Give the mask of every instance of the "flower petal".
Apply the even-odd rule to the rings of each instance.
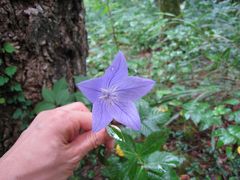
[[[109,112],[115,120],[122,124],[126,125],[128,127],[133,129],[134,130],[140,130],[141,128],[141,124],[139,114],[133,102],[127,101],[129,102],[121,102],[117,101],[119,102],[115,102],[115,104],[109,107]]]
[[[118,84],[118,88],[117,93],[119,97],[120,100],[121,98],[121,101],[125,101],[123,100],[130,101],[128,100],[134,101],[140,98],[148,93],[153,87],[155,83],[156,82],[150,79],[137,77],[129,77],[122,81]]]
[[[105,72],[104,77],[103,75],[105,86],[108,87],[109,87],[117,82],[122,79],[128,76],[128,69],[126,60],[123,53],[120,50],[116,56],[115,56],[114,60],[110,66],[109,66]]]
[[[93,132],[97,132],[104,128],[113,120],[112,116],[108,113],[107,106],[102,100],[99,100],[97,101],[93,104],[92,115],[93,113],[92,130]]]
[[[89,80],[88,80],[81,82],[76,85],[81,92],[93,103],[97,100],[100,95],[101,91],[100,92],[102,85],[102,78],[97,78]]]

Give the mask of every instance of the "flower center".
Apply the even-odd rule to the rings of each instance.
[[[111,105],[112,104],[118,99],[116,90],[117,88],[115,87],[111,87],[106,89],[102,88],[101,91],[101,96],[98,98],[105,100],[105,102],[106,102]]]

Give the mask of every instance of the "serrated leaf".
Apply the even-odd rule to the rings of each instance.
[[[9,76],[10,77],[11,77],[16,73],[17,69],[17,67],[15,66],[10,66],[5,69],[5,74]]]
[[[45,110],[52,109],[56,107],[55,105],[49,102],[43,101],[41,102],[40,102],[35,106],[34,111],[36,113],[38,113]]]
[[[227,130],[228,130],[229,133],[239,139],[240,139],[240,126],[235,126],[237,125],[233,126],[229,126]]]
[[[59,90],[56,95],[55,98],[56,103],[58,106],[63,105],[64,105],[70,102],[69,99],[70,101],[70,94],[68,90],[69,89],[61,89],[63,90]]]
[[[217,146],[220,147],[223,145],[234,144],[239,141],[240,141],[240,126],[230,126],[226,129],[222,128],[217,130],[214,132],[214,136],[215,136],[219,137]]]
[[[209,112],[205,113],[201,120],[200,129],[201,130],[205,130],[213,125],[218,125],[219,127],[222,123],[221,116],[215,116],[214,117],[213,112]]]
[[[54,104],[55,102],[55,96],[52,90],[46,89],[48,88],[43,87],[42,92],[42,96],[44,100],[44,101],[49,102]]]
[[[158,152],[160,151],[152,153],[149,157],[148,156],[144,164],[144,168],[148,169],[155,170],[162,172],[166,172],[166,168],[172,167],[176,167],[182,163],[183,162],[183,158],[180,158],[176,156],[171,153],[165,152]]]
[[[234,120],[235,122],[240,124],[240,111],[235,111],[237,112],[232,112],[229,116],[230,121],[231,120]]]
[[[64,79],[66,78],[63,78],[54,83],[53,90],[53,91],[55,94],[60,93],[58,92],[64,90],[68,88],[68,84],[66,80]]]
[[[13,53],[15,50],[14,46],[10,43],[6,42],[8,43],[4,43],[3,48],[7,53]]]
[[[142,156],[144,156],[152,153],[158,150],[160,150],[160,149],[166,141],[168,138],[168,134],[170,133],[166,130],[167,131],[163,131],[155,132],[149,135],[145,140],[142,146],[141,153]]]
[[[177,171],[175,171],[171,168],[167,168],[166,171],[166,173],[164,173],[161,179],[164,180],[179,180],[179,178],[176,172]]]
[[[136,158],[136,144],[132,138],[132,137],[126,134],[123,134],[124,138],[124,141],[118,141],[118,143],[123,151],[126,158],[127,157],[129,159]]]
[[[135,158],[128,160],[126,166],[127,164],[126,169],[127,170],[126,174],[128,178],[133,179],[136,177],[137,169],[138,169],[137,160],[138,159]]]
[[[158,125],[157,121],[155,120],[145,120],[147,121],[143,121],[142,124],[141,133],[145,136],[147,136],[154,132],[158,131],[160,128]]]

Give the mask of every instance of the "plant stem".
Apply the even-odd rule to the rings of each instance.
[[[117,40],[116,32],[113,22],[112,14],[110,6],[110,4],[109,0],[107,0],[107,5],[106,3],[108,10],[108,14],[110,21],[112,32],[113,40],[117,49],[119,49],[119,44]]]

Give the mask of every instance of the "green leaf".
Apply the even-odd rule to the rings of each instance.
[[[41,102],[40,102],[35,106],[34,111],[36,113],[38,113],[45,110],[52,109],[56,107],[55,105],[49,102],[43,101]]]
[[[139,167],[138,167],[135,177],[135,179],[138,179],[143,180],[148,178],[148,176],[146,170],[141,166]]]
[[[145,136],[147,136],[154,132],[159,131],[160,129],[160,128],[157,121],[155,120],[144,120],[142,123],[141,133]]]
[[[190,102],[185,104],[184,105],[185,112],[184,115],[187,120],[191,118],[193,122],[197,125],[200,122],[204,115],[206,110],[209,106],[209,105],[205,103]]]
[[[44,100],[44,101],[49,102],[54,104],[55,102],[55,97],[54,92],[44,87],[43,86],[42,92],[42,96]]]
[[[183,162],[183,158],[180,158],[176,156],[171,153],[165,152],[161,152],[157,151],[157,152],[152,153],[146,160],[144,164],[144,168],[146,169],[155,170],[162,172],[166,172],[166,168],[172,167],[176,167],[182,163]]]
[[[121,131],[122,130],[117,127],[113,125],[109,125],[111,126],[107,126],[107,131],[109,135],[113,138],[118,141],[124,141],[124,137]]]
[[[22,111],[20,108],[17,108],[14,112],[12,116],[14,120],[15,119],[20,119],[22,115],[23,112]]]
[[[5,98],[0,98],[0,104],[5,104]]]
[[[224,102],[225,104],[236,105],[240,104],[240,101],[237,99],[230,99]]]
[[[213,114],[217,116],[218,115],[223,115],[228,113],[232,111],[230,110],[232,109],[226,108],[222,105],[218,105],[220,106],[216,106],[213,111]]]
[[[74,82],[76,83],[80,83],[78,82],[84,81],[89,79],[89,77],[85,76],[74,76]]]
[[[234,125],[236,126],[230,126],[226,129],[222,128],[217,130],[214,132],[214,136],[215,136],[219,137],[218,142],[219,140],[218,144],[218,147],[221,147],[223,145],[234,144],[238,142],[239,140],[240,142],[240,126],[238,126]]]
[[[61,89],[63,90],[59,90],[56,94],[55,101],[56,99],[56,104],[59,106],[64,105],[70,102],[70,97],[71,97],[69,92],[68,89]]]
[[[9,78],[2,76],[0,76],[0,86],[2,86],[8,82],[9,80]]]
[[[132,179],[136,178],[137,168],[138,170],[137,159],[135,158],[131,159],[129,159],[126,164],[126,171],[127,169],[126,176],[127,174],[129,178]]]
[[[229,120],[233,120],[237,123],[240,124],[240,111],[235,111],[237,112],[232,112],[229,116]]]
[[[227,130],[228,130],[229,133],[235,137],[240,140],[240,126],[234,125],[236,126],[229,126]]]
[[[15,66],[10,66],[5,69],[5,74],[9,76],[10,77],[11,77],[16,73],[17,69],[17,67]]]
[[[201,120],[200,129],[201,130],[205,130],[213,125],[220,126],[222,123],[221,116],[215,116],[214,117],[213,112],[209,111],[206,111]]]
[[[232,151],[232,147],[228,146],[227,148],[226,146],[226,154],[228,158],[229,159],[233,159],[234,157]]]
[[[222,59],[227,60],[229,60],[231,54],[231,50],[232,49],[228,48],[223,52],[222,57]]]
[[[27,102],[26,101],[25,97],[23,93],[20,93],[17,98],[18,101],[23,103]]]
[[[7,42],[8,43],[4,43],[3,48],[6,52],[11,54],[12,53],[16,50],[12,44]]]
[[[137,155],[136,150],[136,144],[132,138],[132,137],[126,134],[123,134],[124,138],[124,141],[118,141],[118,143],[123,151],[125,155],[125,157],[129,159],[136,158]]]
[[[11,87],[12,92],[13,91],[17,91],[18,92],[22,91],[21,85],[18,83],[14,83]]]
[[[162,179],[163,180],[179,180],[179,178],[176,172],[171,168],[167,168],[167,171],[163,174]]]
[[[79,101],[85,104],[86,105],[90,105],[91,104],[90,101],[89,101],[84,97],[82,93],[78,91],[79,92],[74,93],[75,101]]]
[[[163,96],[167,95],[172,93],[172,91],[168,89],[164,90],[159,90],[156,92],[157,98],[161,99]]]
[[[67,80],[66,82],[65,78],[63,78],[59,80],[54,83],[53,90],[54,94],[56,94],[63,90],[67,89],[68,87]]]
[[[149,135],[145,140],[142,147],[141,154],[142,156],[150,154],[158,150],[160,150],[160,149],[164,144],[168,138],[169,131],[166,130],[164,131],[155,132]]]

